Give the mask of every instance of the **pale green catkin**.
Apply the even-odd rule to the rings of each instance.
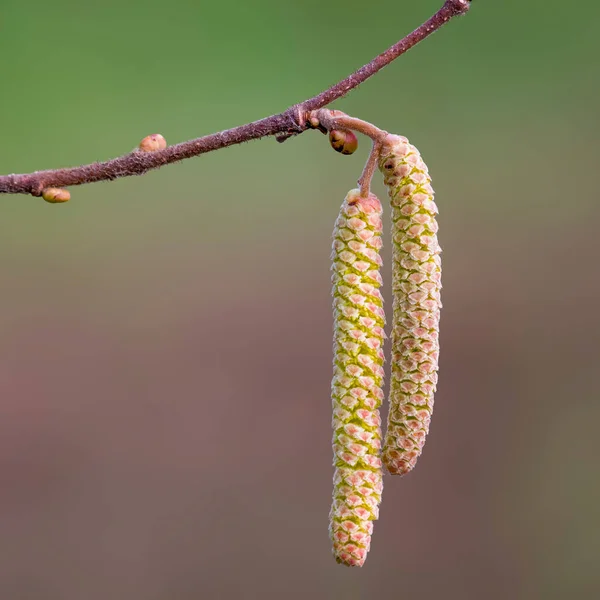
[[[392,268],[393,318],[391,338],[392,352],[388,424],[382,456],[389,473],[403,475],[413,468],[422,451],[428,431],[433,408],[438,372],[441,269],[440,248],[437,237],[438,228],[435,217],[438,211],[435,203],[428,170],[417,149],[402,136],[388,135],[383,146],[379,163],[391,199],[392,213],[393,264]]]
[[[379,290],[382,283],[380,272],[382,263],[379,253],[381,247],[382,213],[381,203],[376,196],[361,197],[359,189],[349,191],[341,208],[333,234],[332,270],[334,321],[334,373],[332,384],[334,475],[333,501],[330,513],[330,534],[333,544],[333,553],[338,562],[350,566],[363,566],[369,549],[374,522],[378,517],[382,491],[381,434],[381,422],[379,410],[383,397],[384,361],[383,346],[385,318],[382,297]]]

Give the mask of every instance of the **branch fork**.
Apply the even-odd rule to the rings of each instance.
[[[389,132],[381,129],[366,121],[352,117],[338,110],[320,109],[315,111],[311,111],[307,116],[308,123],[311,128],[318,129],[324,133],[334,131],[356,131],[368,137],[372,140],[372,146],[370,154],[358,182],[360,189],[361,197],[365,198],[369,196],[371,183],[373,175],[377,167],[377,163],[383,143]]]

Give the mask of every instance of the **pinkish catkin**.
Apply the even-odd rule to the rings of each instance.
[[[384,362],[383,345],[385,319],[382,297],[379,290],[382,280],[379,272],[382,262],[379,253],[381,247],[382,209],[380,201],[372,194],[362,198],[359,189],[349,191],[341,208],[333,234],[332,270],[334,321],[334,373],[332,384],[334,475],[333,501],[330,513],[330,534],[333,544],[333,552],[337,562],[350,566],[363,566],[369,549],[374,522],[378,517],[382,491],[381,434],[381,422],[379,410],[383,397]]]
[[[438,227],[435,218],[438,210],[434,201],[428,170],[417,149],[403,136],[387,135],[378,163],[391,198],[392,214],[393,264],[392,268],[393,318],[391,338],[392,352],[388,423],[382,457],[387,470],[392,474],[404,475],[413,469],[422,451],[430,424],[438,373],[441,270],[440,248],[437,237]]]

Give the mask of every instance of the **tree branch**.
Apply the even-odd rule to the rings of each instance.
[[[153,152],[143,152],[135,151],[111,160],[76,167],[42,171],[26,174],[15,174],[0,176],[0,193],[41,195],[43,190],[49,187],[61,188],[143,174],[150,170],[172,163],[247,141],[275,135],[280,142],[311,127],[306,118],[309,112],[322,108],[342,97],[441,27],[455,16],[466,13],[470,5],[470,0],[446,0],[443,6],[432,17],[411,33],[348,77],[319,94],[280,113],[254,122],[178,144]]]

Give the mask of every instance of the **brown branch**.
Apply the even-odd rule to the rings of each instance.
[[[470,6],[471,0],[446,0],[442,8],[418,28],[372,60],[367,64],[340,82],[316,96],[306,101],[302,105],[305,110],[314,110],[328,105],[346,94],[359,85],[434,32],[438,30],[453,17],[466,13]]]
[[[247,141],[275,135],[280,142],[311,127],[307,120],[308,112],[324,107],[345,95],[442,26],[455,16],[466,13],[470,5],[470,0],[446,0],[443,6],[431,18],[401,40],[348,77],[319,94],[278,114],[244,125],[178,144],[153,152],[133,152],[111,160],[77,167],[0,176],[0,193],[41,195],[44,189],[50,187],[60,188],[142,174],[162,166]]]

